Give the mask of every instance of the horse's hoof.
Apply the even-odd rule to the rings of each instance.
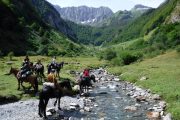
[[[58,106],[58,110],[61,110],[60,106],[59,108]]]
[[[39,116],[42,118],[43,117],[39,112]]]

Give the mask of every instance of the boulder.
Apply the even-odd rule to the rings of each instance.
[[[84,107],[84,110],[88,112],[91,112],[93,110],[89,107]]]
[[[75,85],[73,88],[73,90],[77,91],[81,90],[80,89],[79,85]]]
[[[144,76],[140,78],[140,81],[143,81],[148,79],[148,77]]]
[[[163,108],[163,110],[166,106],[166,102],[164,101],[160,101],[159,104],[159,106]]]
[[[127,111],[137,111],[137,107],[135,106],[126,106],[124,109]]]
[[[150,97],[154,100],[160,100],[161,99],[160,95],[156,94],[155,94]]]
[[[164,120],[172,120],[172,116],[169,112],[163,119]]]
[[[149,120],[159,120],[160,118],[160,113],[158,112],[147,112],[147,114],[146,114]]]
[[[80,106],[76,103],[70,103],[70,106],[78,107]]]

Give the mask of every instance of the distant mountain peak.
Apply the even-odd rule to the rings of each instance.
[[[72,7],[64,7],[62,8],[56,5],[54,6],[56,9],[60,14],[63,19],[72,21],[73,22],[80,24],[90,25],[93,26],[112,16],[113,14],[112,10],[110,8],[102,6],[97,8],[93,7],[84,6]]]

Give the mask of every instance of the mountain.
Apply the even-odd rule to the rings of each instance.
[[[33,5],[37,11],[40,15],[40,16],[44,22],[55,28],[66,35],[70,38],[75,40],[76,38],[76,37],[72,30],[70,30],[72,29],[68,27],[66,23],[61,17],[54,7],[51,4],[44,0],[31,0]]]
[[[134,21],[125,27],[117,36],[113,41],[116,42],[114,43],[126,41],[138,38],[138,37],[142,37],[149,34],[151,32],[155,30],[157,31],[161,28],[159,27],[169,26],[165,23],[172,21],[172,18],[179,16],[177,12],[179,7],[178,2],[178,0],[168,0],[161,5],[161,6],[156,9],[151,9],[145,13],[140,17],[138,18]],[[172,15],[175,13],[176,13],[176,15]],[[179,19],[175,20],[178,21],[178,20]],[[175,17],[172,17],[173,16]]]
[[[73,31],[67,25],[60,16],[58,12],[49,3],[44,0],[35,0],[37,1],[31,0],[2,0],[0,3],[0,9],[1,13],[0,16],[0,52],[6,55],[10,52],[14,52],[16,56],[17,55],[23,55],[28,54],[35,55],[39,54],[40,55],[69,55],[67,56],[83,54],[84,47],[73,42],[75,37]]]
[[[94,26],[106,19],[112,16],[113,14],[112,10],[110,8],[106,7],[102,7],[96,8],[84,6],[76,7],[66,7],[62,8],[57,5],[54,6],[60,14],[63,19],[68,20],[69,20],[78,24],[89,25]]]
[[[69,26],[75,33],[78,39],[78,42],[81,43],[86,44],[101,45],[105,43],[108,43],[113,40],[116,35],[123,30],[125,26],[126,26],[131,22],[137,18],[150,9],[150,7],[145,7],[144,5],[143,9],[144,8],[143,10],[138,9],[140,8],[138,7],[142,8],[142,6],[139,5],[139,6],[140,7],[136,6],[131,10],[129,11],[125,10],[123,11],[119,11],[115,13],[110,17],[105,19],[99,23],[94,26],[87,26],[79,24],[76,24],[70,21],[65,21],[67,22]],[[137,12],[134,11],[137,9]],[[148,9],[144,9],[146,8]]]

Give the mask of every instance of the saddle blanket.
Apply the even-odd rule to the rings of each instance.
[[[44,82],[43,85],[44,87],[49,86],[53,88],[55,88],[55,87],[54,83],[46,82]]]

